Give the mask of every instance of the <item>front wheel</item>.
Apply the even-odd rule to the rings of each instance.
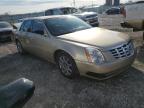
[[[68,78],[74,78],[79,76],[79,73],[76,65],[74,59],[73,61],[72,57],[65,53],[59,53],[57,57],[55,58],[57,58],[56,61],[60,70],[62,74],[63,75]]]

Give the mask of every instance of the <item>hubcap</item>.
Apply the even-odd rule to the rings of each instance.
[[[61,56],[59,59],[59,66],[63,74],[68,76],[72,74],[72,64],[70,62],[69,58],[64,56]]]

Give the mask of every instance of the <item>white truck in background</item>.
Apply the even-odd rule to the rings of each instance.
[[[140,1],[138,2],[127,4],[123,5],[125,6],[116,7],[112,7],[104,12],[103,15],[109,15],[106,17],[118,15],[123,15],[124,17],[123,22],[124,20],[124,26],[127,27],[128,27],[140,30],[144,30],[144,1]]]
[[[126,22],[132,26],[133,27],[137,29],[139,29],[144,30],[144,1],[140,1],[142,2],[138,2],[126,5],[124,9],[125,10],[124,15],[125,13],[124,17],[125,15],[125,22]]]
[[[144,1],[140,1],[142,2],[138,2],[130,4],[126,4],[123,6],[117,7],[113,7],[107,10],[102,14],[98,15],[99,26],[103,28],[109,29],[112,30],[121,32],[126,33],[133,39],[135,47],[139,47],[144,46]]]

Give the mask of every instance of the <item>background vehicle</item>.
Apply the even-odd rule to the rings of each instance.
[[[16,35],[16,42],[17,48],[19,53],[22,54],[26,51],[36,55],[54,63],[57,63],[63,75],[69,78],[73,78],[80,75],[79,74],[98,79],[103,79],[111,77],[117,74],[126,70],[133,62],[135,58],[135,53],[134,49],[133,44],[128,35],[121,33],[108,30],[100,28],[93,28],[88,24],[80,19],[73,16],[68,15],[64,16],[60,15],[61,16],[54,16],[34,18],[26,19],[23,23]]]
[[[143,12],[144,8],[144,1],[142,2],[138,2],[131,4],[125,6],[125,22],[126,22],[131,25],[131,26],[135,28],[144,30],[144,10]]]
[[[121,14],[121,9],[118,7],[113,7],[109,9],[104,12],[103,14],[110,15],[114,15]]]
[[[8,40],[11,40],[11,38],[13,35],[13,29],[12,25],[7,22],[0,22],[0,42]]]
[[[31,81],[27,79],[23,78],[19,79],[11,83],[0,88],[0,108],[22,108],[26,102],[30,99],[34,92],[35,88],[34,83]]]
[[[73,7],[60,7],[62,8],[57,8],[49,9],[45,11],[45,16],[54,15],[73,15],[83,20],[93,26],[98,26],[98,20],[97,13],[93,12],[82,12],[78,9]]]
[[[144,30],[144,11],[141,10],[144,10],[144,1],[140,1],[142,2],[137,2],[129,4],[124,5],[126,6],[117,7],[113,7],[104,12],[103,14],[110,15],[115,15],[122,14],[124,17],[125,26],[128,27],[140,30]]]

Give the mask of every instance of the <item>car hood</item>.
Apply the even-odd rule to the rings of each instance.
[[[106,47],[111,47],[117,45],[121,43],[127,42],[130,38],[127,34],[122,33],[109,30],[101,28],[90,28],[92,29],[88,29],[79,31],[72,33],[66,34],[61,36],[57,36],[61,39],[68,41],[84,44],[94,46],[105,48]]]
[[[81,18],[93,15],[97,16],[97,13],[93,12],[83,12],[81,13],[74,13],[73,15],[78,17]]]

